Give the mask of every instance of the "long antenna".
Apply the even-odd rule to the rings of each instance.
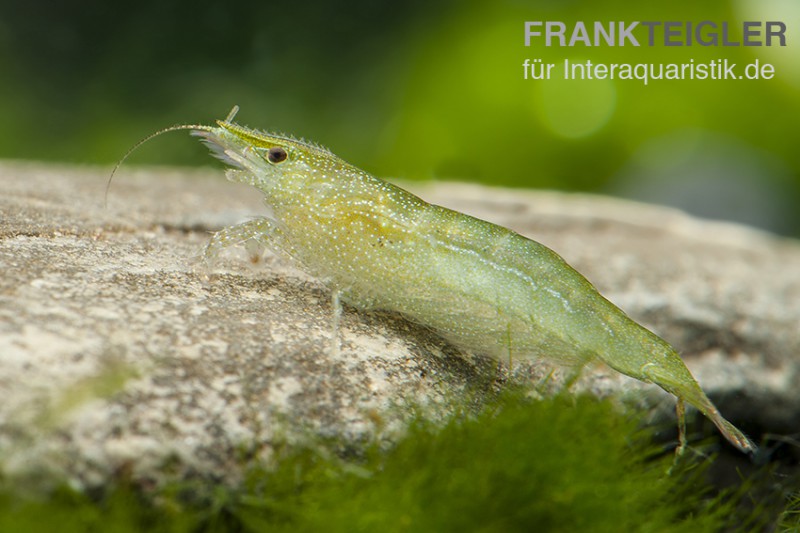
[[[104,198],[104,208],[107,208],[107,199],[111,183],[115,174],[119,168],[132,153],[145,143],[162,134],[169,132],[181,130],[199,130],[211,132],[215,129],[211,126],[201,125],[179,124],[155,132],[142,139],[132,146],[118,162],[113,169],[107,183]],[[226,121],[229,122],[239,107],[234,107]]]

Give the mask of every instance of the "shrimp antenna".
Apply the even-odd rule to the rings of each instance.
[[[107,200],[112,180],[116,172],[129,156],[141,146],[152,139],[165,133],[180,130],[193,130],[212,131],[215,129],[210,126],[204,125],[181,124],[168,127],[155,132],[142,139],[133,145],[117,163],[114,167],[109,177],[106,188],[104,198],[104,207],[107,208]],[[225,122],[229,122],[239,107],[234,107]]]
[[[107,183],[104,198],[104,208],[107,208],[107,199],[111,183],[116,172],[129,156],[142,145],[154,138],[164,133],[181,130],[197,130],[213,132],[214,128],[206,125],[178,124],[155,132],[142,139],[132,146],[118,162],[113,169]],[[239,110],[239,106],[235,104],[229,113],[223,123],[230,124]]]

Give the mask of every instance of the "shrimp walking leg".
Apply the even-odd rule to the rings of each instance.
[[[225,228],[215,233],[204,249],[201,257],[204,263],[210,267],[216,263],[222,251],[231,246],[246,245],[248,252],[251,256],[259,255],[270,244],[273,237],[277,235],[277,226],[271,220],[264,218],[258,218],[237,225]]]

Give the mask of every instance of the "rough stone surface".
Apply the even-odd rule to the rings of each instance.
[[[328,290],[283,258],[269,255],[256,266],[234,250],[210,274],[192,263],[212,231],[264,212],[258,191],[223,180],[221,173],[163,169],[121,171],[102,206],[108,170],[8,162],[0,165],[0,444],[0,469],[9,475],[57,471],[79,485],[101,484],[121,468],[139,480],[159,482],[166,477],[201,476],[236,481],[243,457],[269,460],[274,445],[321,435],[354,445],[373,434],[390,441],[414,412],[442,418],[466,398],[477,405],[510,378],[534,383],[550,371],[536,362],[515,362],[513,367],[456,351],[430,332],[396,316],[344,310],[339,355],[331,355],[331,316]],[[727,416],[757,439],[764,432],[790,434],[800,427],[800,327],[800,244],[739,226],[695,220],[673,210],[593,196],[507,190],[450,183],[410,186],[422,198],[510,227],[555,249],[614,302],[675,345],[707,392]],[[579,386],[603,395],[621,389],[663,409],[671,403],[651,387],[597,368],[583,376]]]

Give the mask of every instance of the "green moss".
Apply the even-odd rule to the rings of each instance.
[[[387,457],[373,456],[369,462],[372,476],[314,476],[294,500],[294,519],[288,522],[308,530],[347,531],[444,531],[448,530],[511,531],[713,531],[720,517],[717,511],[698,516],[686,516],[687,506],[697,498],[684,494],[677,500],[678,480],[664,476],[669,464],[647,462],[647,447],[636,435],[634,423],[614,413],[608,404],[581,397],[574,406],[565,406],[563,399],[532,403],[507,399],[500,405],[471,420],[454,420],[440,431],[421,424],[414,427],[403,442]],[[263,509],[255,505],[241,510],[247,516],[259,515]]]
[[[779,528],[780,531],[790,531],[795,532],[800,531],[800,491],[797,491],[791,496],[788,504],[785,510],[780,517]]]
[[[609,404],[586,397],[533,401],[512,395],[474,417],[457,417],[441,429],[421,421],[413,425],[404,439],[388,452],[375,447],[348,461],[329,454],[330,446],[280,450],[277,468],[252,467],[243,486],[234,488],[198,483],[175,485],[151,494],[125,483],[94,499],[70,490],[59,490],[44,501],[23,500],[8,490],[0,497],[0,531],[289,531],[594,531],[688,532],[719,531],[731,517],[733,505],[708,498],[701,479],[703,465],[693,458],[678,466],[679,474],[666,475],[672,458],[655,459],[647,434],[637,430],[636,422],[616,412]]]

